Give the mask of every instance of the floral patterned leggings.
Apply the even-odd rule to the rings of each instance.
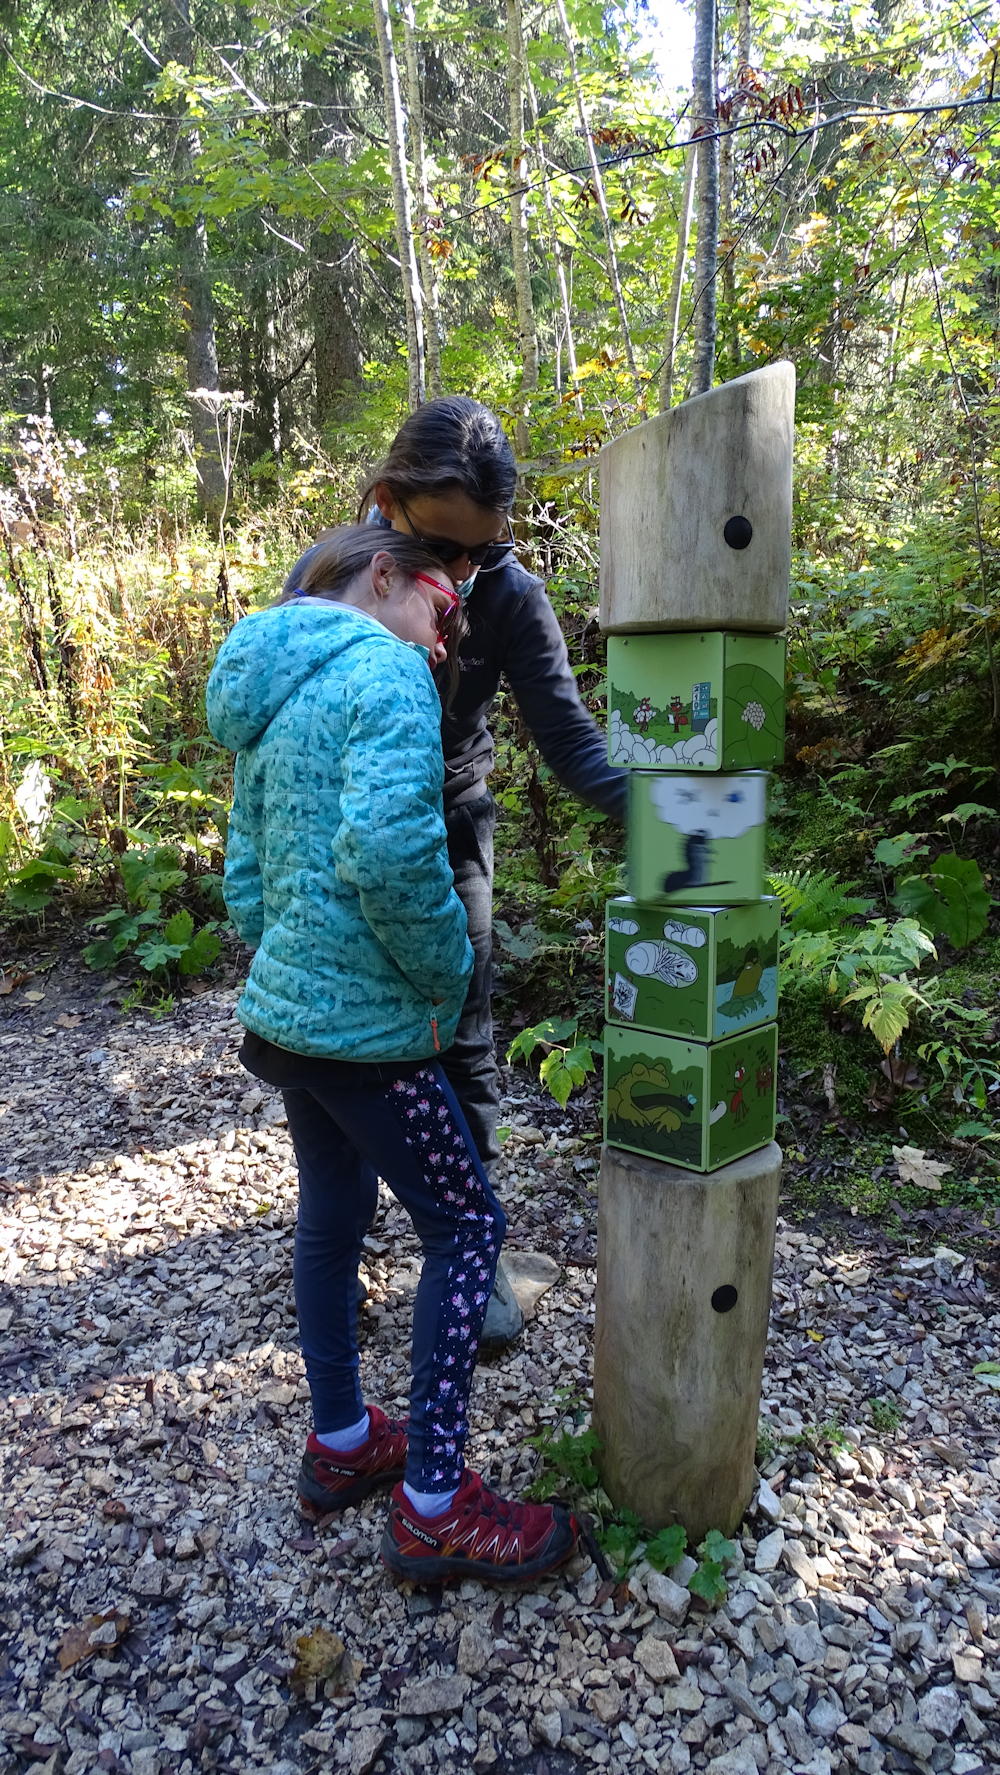
[[[356,1291],[361,1246],[375,1210],[380,1175],[410,1215],[425,1259],[414,1305],[409,1440],[406,1480],[417,1491],[443,1491],[459,1484],[468,1425],[467,1406],[480,1335],[506,1225],[504,1214],[489,1184],[454,1094],[438,1063],[404,1067],[355,1065],[335,1069],[331,1082],[282,1090],[299,1171],[299,1205],[294,1257],[295,1299],[316,1430],[326,1433],[350,1426],[364,1415],[359,1380]],[[339,1072],[350,1073],[350,1083],[339,1084]]]

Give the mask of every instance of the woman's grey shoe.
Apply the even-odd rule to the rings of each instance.
[[[524,1318],[501,1259],[497,1267],[494,1289],[489,1301],[480,1341],[480,1348],[488,1350],[504,1347],[514,1341],[523,1328]]]

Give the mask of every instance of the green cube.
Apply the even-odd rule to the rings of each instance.
[[[699,1044],[612,1024],[605,1028],[605,1141],[692,1171],[713,1171],[769,1143],[774,1136],[777,1027],[771,1024],[710,1044]]]
[[[690,905],[728,905],[761,899],[763,892],[767,773],[683,775],[637,770],[629,773],[628,832],[628,887],[635,900]]]
[[[608,901],[606,912],[606,1013],[609,1021],[700,1041],[717,1041],[739,1031],[775,1020],[777,1014],[780,905],[773,896],[731,907],[687,908],[665,917],[663,908],[620,897]]]
[[[694,633],[667,631],[658,633],[610,636],[607,646],[609,759],[612,764],[659,770],[739,770],[770,767],[781,759],[784,743],[785,709],[784,679],[785,645],[783,636],[716,632]]]

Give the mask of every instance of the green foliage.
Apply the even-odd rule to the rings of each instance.
[[[654,1569],[663,1572],[675,1566],[686,1552],[687,1536],[681,1525],[675,1524],[662,1529],[648,1539],[644,1551],[644,1557]]]
[[[990,904],[981,869],[975,861],[947,853],[937,857],[926,871],[907,874],[897,886],[892,902],[903,912],[912,915],[929,935],[943,935],[957,949],[967,948],[986,930]]]
[[[9,909],[17,913],[40,914],[47,910],[55,898],[59,884],[73,881],[77,872],[73,868],[38,856],[5,876],[2,885],[3,899]]]
[[[688,1580],[688,1588],[711,1607],[717,1606],[725,1600],[728,1593],[725,1568],[736,1559],[738,1550],[735,1543],[724,1536],[717,1530],[712,1530],[698,1547],[699,1567]]]
[[[539,1066],[539,1077],[561,1108],[565,1106],[573,1089],[580,1086],[594,1070],[594,1053],[601,1051],[601,1044],[595,1040],[579,1040],[577,1024],[568,1020],[558,1021],[547,1019],[541,1023],[519,1033],[509,1044],[506,1057],[509,1065],[520,1059],[529,1062],[538,1047],[545,1048],[545,1054]]]
[[[882,1434],[893,1434],[904,1420],[905,1412],[897,1401],[873,1398],[867,1402],[870,1420],[875,1430]]]
[[[594,1459],[601,1445],[594,1430],[553,1432],[547,1429],[526,1439],[528,1446],[537,1449],[542,1457],[542,1465],[539,1473],[529,1488],[527,1495],[532,1498],[543,1499],[551,1495],[557,1484],[564,1482],[581,1491],[592,1491],[600,1482]]]
[[[575,1422],[573,1429],[545,1429],[525,1441],[541,1455],[541,1466],[525,1495],[542,1501],[566,1491],[574,1507],[595,1517],[596,1538],[617,1579],[623,1578],[640,1557],[661,1573],[677,1565],[687,1548],[687,1536],[682,1526],[676,1524],[649,1534],[634,1511],[614,1508],[601,1489],[597,1463],[601,1443],[594,1429],[578,1427],[584,1411],[581,1401],[568,1396],[563,1401]],[[738,1548],[717,1531],[711,1530],[697,1550],[697,1567],[688,1581],[688,1588],[711,1608],[719,1605],[727,1595],[725,1567],[737,1558]]]
[[[111,969],[127,958],[139,964],[143,971],[162,980],[174,974],[189,978],[205,972],[217,958],[222,947],[217,922],[211,920],[197,926],[190,910],[182,906],[169,913],[162,902],[189,882],[176,849],[165,844],[127,849],[117,861],[126,906],[106,909],[88,922],[103,934],[84,949],[82,958],[95,970]]]
[[[797,869],[792,871],[772,871],[768,877],[769,888],[779,899],[785,919],[794,923],[796,932],[825,932],[842,928],[848,919],[856,915],[863,915],[871,910],[872,901],[853,894],[838,880],[826,871]]]

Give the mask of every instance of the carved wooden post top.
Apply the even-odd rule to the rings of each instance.
[[[795,373],[791,364],[782,362],[757,370],[692,399],[626,433],[601,451],[600,623],[609,633],[675,629],[777,632],[786,624],[789,575]]]

